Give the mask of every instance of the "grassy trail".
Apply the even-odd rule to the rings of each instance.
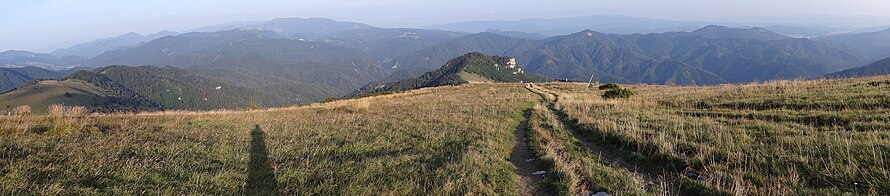
[[[531,84],[526,87],[531,91],[541,96],[542,100],[547,109],[547,112],[553,116],[558,123],[559,129],[564,130],[570,134],[583,146],[595,154],[602,164],[617,169],[629,171],[638,179],[642,180],[640,186],[652,193],[654,189],[660,195],[675,195],[679,193],[677,189],[669,186],[669,177],[676,174],[671,174],[679,171],[675,168],[672,170],[667,170],[668,167],[658,168],[637,164],[636,161],[626,160],[629,157],[635,156],[632,152],[600,145],[591,141],[591,138],[577,131],[565,117],[565,116],[555,105],[559,98],[557,94],[548,91]]]
[[[530,112],[525,112],[523,119],[517,127],[516,134],[516,144],[514,145],[510,159],[513,164],[516,168],[515,172],[520,178],[519,186],[520,185],[519,195],[554,195],[536,186],[542,179],[544,175],[536,175],[532,173],[545,170],[537,163],[534,154],[529,147],[527,136],[527,129]]]

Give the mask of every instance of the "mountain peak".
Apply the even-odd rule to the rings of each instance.
[[[718,25],[709,25],[693,31],[691,32],[696,33],[713,31],[719,31],[735,29],[730,27]]]
[[[120,37],[142,37],[142,35],[138,33],[132,32],[128,32],[130,33],[127,33],[123,35],[119,36]]]
[[[589,29],[586,29],[576,33],[570,35],[579,36],[586,36],[590,37],[594,36],[603,35],[605,34]]]
[[[708,26],[701,28],[691,32],[692,33],[701,36],[713,38],[738,38],[745,39],[768,40],[778,40],[791,38],[763,28],[756,27],[747,29],[730,27],[717,25],[708,25]]]

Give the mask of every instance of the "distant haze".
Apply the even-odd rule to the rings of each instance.
[[[849,23],[853,25],[888,25],[887,17],[833,17],[838,16],[887,16],[890,12],[890,1],[882,0],[748,0],[744,1],[730,0],[553,0],[549,1],[531,0],[453,0],[443,1],[395,0],[353,1],[341,0],[309,1],[277,0],[191,0],[187,1],[177,0],[3,0],[0,6],[0,51],[11,49],[46,52],[80,42],[132,32],[146,35],[163,30],[182,31],[210,25],[235,21],[252,21],[288,17],[323,17],[346,21],[360,22],[383,27],[420,27],[465,21],[488,20],[511,20],[527,18],[550,18],[595,15],[624,15],[673,20],[779,23],[805,23],[809,24],[823,22],[827,25],[844,25],[839,23]]]

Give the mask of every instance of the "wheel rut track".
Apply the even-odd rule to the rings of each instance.
[[[529,83],[526,87],[531,92],[538,94],[550,113],[557,118],[559,124],[563,130],[567,130],[578,141],[585,147],[595,154],[599,155],[599,159],[602,164],[618,169],[623,169],[632,173],[638,178],[643,180],[641,187],[652,188],[658,187],[661,191],[660,195],[673,195],[682,194],[677,188],[668,186],[671,175],[675,175],[680,171],[675,168],[671,171],[662,170],[651,168],[641,166],[630,161],[625,160],[626,157],[635,153],[629,151],[603,146],[590,141],[586,136],[578,132],[570,123],[565,116],[555,105],[559,99],[558,95]]]
[[[543,178],[543,175],[535,175],[532,173],[539,171],[544,171],[544,168],[539,165],[535,155],[532,151],[527,139],[527,130],[529,118],[531,114],[531,110],[527,110],[524,114],[523,119],[517,127],[515,134],[515,144],[512,150],[510,160],[515,167],[515,172],[519,177],[519,195],[554,195],[537,186]]]

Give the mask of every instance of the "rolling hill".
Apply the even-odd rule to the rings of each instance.
[[[866,66],[861,67],[853,68],[830,74],[828,74],[824,77],[833,78],[841,78],[862,77],[883,75],[890,74],[890,57],[876,62]]]
[[[21,68],[0,68],[0,92],[6,92],[13,89],[17,88],[32,80],[47,79],[58,79],[64,77],[63,73],[52,71],[37,67],[23,67]]]
[[[157,104],[139,97],[134,93],[121,88],[114,88],[113,83],[108,83],[107,78],[91,78],[87,81],[75,78],[70,78],[61,80],[47,80],[33,81],[15,90],[6,93],[0,94],[0,107],[4,107],[7,110],[21,106],[26,105],[30,107],[32,112],[36,114],[47,114],[49,105],[60,104],[68,106],[85,106],[88,112],[98,112],[102,113],[119,112],[134,112],[153,111],[161,109],[161,106]],[[77,78],[87,79],[83,75]]]
[[[457,85],[469,83],[492,82],[536,82],[547,81],[542,77],[524,72],[521,67],[517,65],[515,59],[510,57],[494,56],[489,56],[476,52],[472,52],[452,59],[436,70],[428,72],[419,77],[405,79],[395,82],[379,84],[371,84],[347,96],[352,97],[363,96],[371,94],[410,90],[419,88],[452,85]]]

